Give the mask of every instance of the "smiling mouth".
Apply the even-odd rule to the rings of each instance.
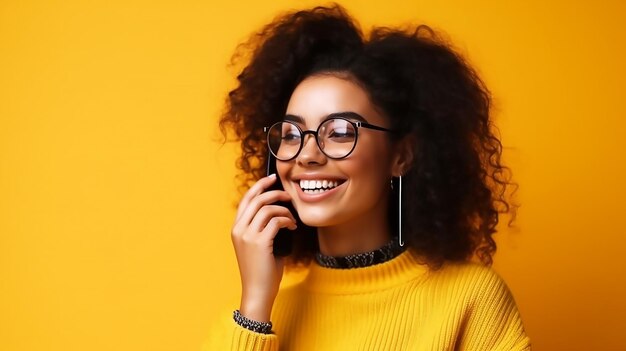
[[[345,182],[345,180],[300,180],[299,185],[302,190],[304,194],[319,194],[331,190]]]

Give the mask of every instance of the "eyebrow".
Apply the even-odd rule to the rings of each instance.
[[[355,112],[349,111],[341,112],[332,113],[326,116],[324,120],[332,118],[340,117],[349,118],[347,119],[357,120],[365,123],[369,123],[364,117],[359,114]],[[289,114],[285,114],[284,120],[296,122],[301,124],[305,124],[303,117],[297,115]]]

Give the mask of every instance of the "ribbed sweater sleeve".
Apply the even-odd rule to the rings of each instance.
[[[264,334],[254,332],[240,326],[233,320],[232,311],[228,312],[224,311],[216,315],[215,322],[211,324],[208,337],[201,346],[201,351],[279,351],[278,337],[274,334]]]

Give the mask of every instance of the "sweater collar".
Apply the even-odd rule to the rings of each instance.
[[[303,282],[306,289],[310,291],[321,292],[335,294],[362,293],[364,292],[382,290],[413,280],[422,279],[428,271],[427,265],[421,262],[418,255],[409,248],[391,260],[378,264],[365,267],[346,269],[340,269],[324,267],[313,261],[310,266],[309,271]]]

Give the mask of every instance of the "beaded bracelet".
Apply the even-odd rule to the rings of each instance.
[[[271,334],[272,330],[272,325],[271,321],[269,322],[261,322],[249,319],[242,315],[241,316],[240,310],[235,310],[233,313],[233,317],[236,323],[243,327],[247,329],[258,333]]]

